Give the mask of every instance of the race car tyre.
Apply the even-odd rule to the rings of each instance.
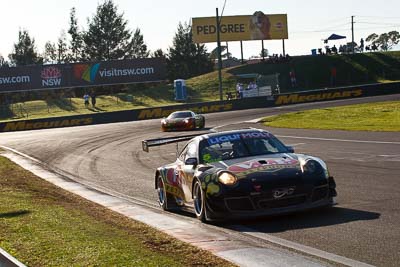
[[[164,182],[160,175],[157,178],[157,184],[158,202],[159,204],[163,210],[168,211],[175,207],[174,202],[175,202],[172,196],[166,192]]]
[[[196,178],[193,188],[193,196],[194,208],[196,216],[200,221],[205,222],[207,221],[206,214],[205,195],[203,188],[202,190],[201,182],[197,179]]]
[[[203,129],[205,126],[205,120],[203,117],[201,124],[200,129]]]

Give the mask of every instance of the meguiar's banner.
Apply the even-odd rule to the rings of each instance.
[[[288,35],[287,14],[279,14],[267,15],[260,11],[256,11],[253,15],[227,16],[221,17],[220,30],[220,41],[261,40],[288,39]],[[200,43],[217,42],[217,25],[215,17],[192,18],[192,27],[193,41],[196,43]]]
[[[116,60],[112,61],[91,62],[67,64],[47,65],[38,65],[18,67],[10,67],[0,68],[0,93],[5,92],[12,92],[36,90],[55,89],[77,87],[98,86],[116,84],[143,83],[150,82],[158,82],[166,79],[165,58],[144,58],[142,59]]]

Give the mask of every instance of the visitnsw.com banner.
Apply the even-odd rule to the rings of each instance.
[[[158,82],[166,79],[166,66],[164,58],[146,58],[144,59],[137,59],[121,60],[98,62],[48,65],[0,68],[0,92],[10,92],[36,90],[94,86],[120,84]]]
[[[224,16],[221,18],[220,29],[220,41],[263,40],[284,39],[288,39],[287,14],[275,14],[271,15],[265,14],[261,11],[257,11],[252,15],[228,16]],[[194,42],[200,43],[217,42],[216,17],[201,17],[192,19],[192,33]]]

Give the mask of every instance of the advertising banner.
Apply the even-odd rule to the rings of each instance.
[[[183,110],[191,110],[197,113],[209,113],[269,107],[295,104],[312,102],[327,101],[352,98],[361,97],[396,94],[400,93],[400,82],[394,82],[392,83],[376,84],[330,89],[317,90],[302,92],[259,97],[252,97],[241,99],[225,101],[218,101],[199,103],[193,103],[170,106],[159,107],[100,113],[62,117],[49,118],[0,122],[0,132],[6,132],[30,130],[66,127],[129,121],[153,119],[166,117],[174,111]]]
[[[81,63],[50,65],[41,65],[18,67],[0,68],[0,93],[5,92],[12,92],[51,89],[94,86],[118,84],[157,82],[166,79],[166,72],[165,59],[161,58],[145,58],[143,59],[136,59]]]
[[[279,14],[267,15],[260,11],[256,11],[253,15],[229,16],[225,16],[221,17],[220,32],[220,40],[223,41],[260,40],[288,39],[287,14]],[[213,17],[192,18],[192,27],[193,41],[197,43],[217,42],[216,18]]]

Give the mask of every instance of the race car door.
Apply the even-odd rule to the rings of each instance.
[[[194,174],[196,166],[198,161],[197,154],[197,144],[194,140],[185,147],[179,157],[177,168],[177,172],[178,172],[182,187],[185,197],[185,202],[192,202],[192,196],[191,189]]]

